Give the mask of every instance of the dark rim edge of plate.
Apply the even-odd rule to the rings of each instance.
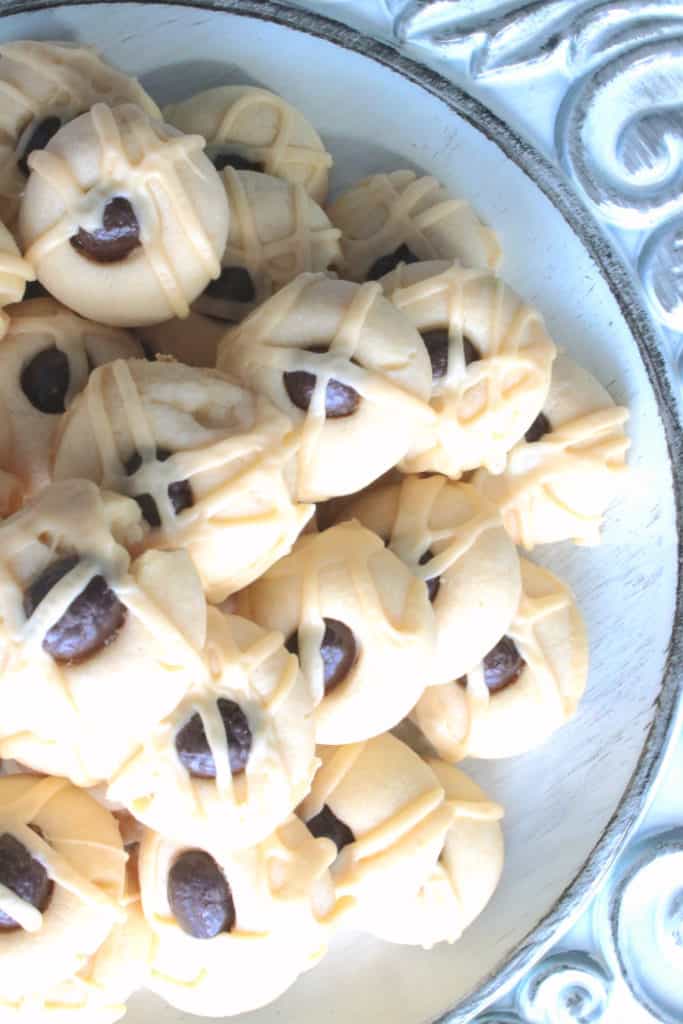
[[[483,104],[433,70],[401,54],[398,49],[332,19],[270,0],[151,0],[161,5],[202,9],[272,22],[322,39],[359,54],[395,72],[437,98],[484,135],[524,172],[560,213],[589,254],[607,284],[638,347],[664,427],[672,477],[676,513],[677,551],[677,577],[675,611],[656,712],[633,774],[614,813],[593,849],[553,906],[507,958],[456,1006],[434,1020],[431,1024],[464,1024],[513,987],[530,966],[539,960],[581,914],[634,831],[646,809],[648,797],[670,751],[680,716],[679,699],[683,677],[683,571],[681,548],[683,505],[683,432],[660,344],[650,319],[635,290],[631,274],[590,213],[563,176],[561,171]],[[95,4],[140,4],[143,0],[31,0],[7,0],[0,11],[0,18],[54,8],[88,6]]]

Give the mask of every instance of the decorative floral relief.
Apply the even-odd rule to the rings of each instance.
[[[599,1024],[604,1020],[610,1000],[612,984],[612,977],[596,959],[583,952],[563,952],[549,956],[530,971],[517,990],[516,1003],[523,1020],[532,1024]]]
[[[560,157],[572,176],[607,219],[626,228],[647,227],[683,209],[683,16],[680,40],[670,40],[665,47],[658,42],[644,43],[604,63],[596,73],[581,78],[568,92],[561,106],[556,123],[556,144]]]
[[[424,42],[446,50],[454,55],[460,50],[469,54],[469,74],[475,78],[491,77],[500,73],[547,65],[555,67],[560,64],[575,74],[618,53],[655,33],[661,39],[680,34],[683,4],[672,0],[623,0],[619,3],[607,3],[603,0],[539,0],[523,3],[480,2],[471,0],[408,0],[404,4],[397,3],[393,27],[396,38],[402,42]]]

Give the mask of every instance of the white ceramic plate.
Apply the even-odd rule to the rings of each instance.
[[[671,732],[678,686],[681,638],[677,618],[680,437],[656,344],[623,269],[554,171],[481,106],[439,78],[382,47],[324,19],[249,0],[179,4],[131,3],[52,4],[29,2],[3,4],[0,38],[74,38],[94,45],[126,71],[139,75],[161,104],[222,83],[254,82],[275,89],[303,109],[323,135],[335,157],[334,190],[370,172],[409,165],[426,170],[469,199],[501,235],[505,251],[504,273],[514,286],[543,310],[557,342],[599,376],[616,400],[631,406],[632,472],[626,500],[611,512],[603,546],[590,551],[561,546],[539,557],[574,586],[591,632],[592,665],[587,696],[575,721],[538,752],[503,763],[464,765],[506,808],[507,863],[502,884],[490,907],[458,945],[429,952],[389,945],[358,935],[339,937],[327,959],[274,1005],[247,1017],[252,1022],[377,1021],[413,1024],[446,1015],[451,1021],[466,1021],[520,974],[579,913],[630,832],[661,763]],[[189,1019],[143,994],[132,1001],[129,1024],[168,1024]]]

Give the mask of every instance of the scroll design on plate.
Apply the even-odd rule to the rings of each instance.
[[[683,4],[678,0],[538,0],[512,3],[499,0],[402,0],[389,1],[394,11],[393,33],[400,43],[425,43],[446,51],[454,59],[466,57],[468,74],[475,79],[492,78],[504,72],[517,72],[535,67],[544,70],[560,66],[574,77],[654,35],[661,41],[680,35],[683,16]]]
[[[558,112],[555,131],[556,149],[565,169],[608,224],[626,233],[638,232],[633,260],[653,313],[666,328],[683,333],[683,12],[678,37],[643,41],[603,63],[594,74],[583,76],[568,90]]]
[[[530,1024],[547,1024],[552,1021],[558,1024],[600,1024],[605,1018],[610,1002],[613,982],[612,975],[601,962],[586,953],[578,951],[567,951],[549,955],[532,969],[517,989],[515,1000],[518,1011],[524,1021]]]

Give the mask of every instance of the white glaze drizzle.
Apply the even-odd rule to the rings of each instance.
[[[445,838],[448,822],[459,816],[468,816],[468,809],[462,801],[446,801],[442,787],[437,785],[413,798],[388,818],[344,848],[342,869],[336,880],[337,894],[353,899],[357,885],[362,884],[369,872],[377,871],[378,857],[388,868],[393,861],[407,856],[405,849],[414,834],[416,844],[428,843],[440,832]],[[309,820],[317,815],[333,796],[335,791],[350,773],[370,740],[338,747],[324,762],[314,778],[310,793],[300,808],[302,819]]]
[[[224,267],[237,265],[245,267],[260,287],[260,301],[301,273],[311,269],[313,246],[336,242],[342,233],[334,226],[313,227],[306,216],[307,196],[304,186],[300,184],[290,184],[287,201],[293,212],[291,233],[283,237],[264,240],[259,233],[255,212],[238,172],[227,166],[222,175],[234,223],[240,227],[238,232],[231,227],[222,263]],[[234,244],[231,239],[238,235],[242,245]],[[289,257],[285,267],[283,256]]]
[[[458,879],[447,867],[441,855],[434,869],[418,896],[418,900],[424,901],[426,914],[431,906],[448,903],[452,906],[448,915],[451,931],[447,937],[449,941],[453,941],[462,934],[464,927],[463,920],[464,914],[463,899]],[[447,799],[446,803],[453,811],[455,820],[462,820],[481,823],[491,823],[503,820],[504,810],[500,804],[486,800]]]
[[[348,250],[363,257],[373,257],[375,253],[392,251],[403,242],[422,260],[439,259],[443,254],[430,238],[427,232],[429,228],[469,205],[464,199],[452,198],[441,198],[443,190],[439,182],[431,176],[416,177],[403,188],[399,189],[389,174],[376,174],[365,184],[362,196],[359,189],[359,198],[366,202],[365,193],[372,194],[372,204],[387,211],[386,219],[377,233],[365,239],[344,239]],[[433,203],[417,213],[415,208],[425,199],[434,195]]]
[[[479,509],[465,522],[437,530],[429,525],[432,515],[443,489],[452,485],[445,477],[437,475],[429,478],[405,477],[400,484],[395,517],[390,531],[389,547],[404,561],[409,564],[413,573],[425,581],[444,574],[469,552],[487,530],[500,528],[501,524],[498,513]],[[419,564],[420,557],[434,544],[447,540],[446,546],[423,564]],[[468,484],[458,484],[458,488],[467,494],[475,508],[481,504],[477,492]]]
[[[0,78],[0,90],[9,102],[8,113],[13,102],[34,116],[60,112],[63,119],[89,108],[99,99],[134,102],[134,95],[141,97],[145,94],[138,84],[107,65],[100,59],[94,49],[88,47],[68,48],[55,44],[27,41],[19,41],[0,47],[0,55],[13,62],[25,66],[36,81],[47,81],[52,85],[54,98],[59,97],[59,104],[42,102],[12,83]],[[63,60],[65,55],[76,56],[79,64],[88,64],[84,70],[74,61]],[[148,100],[150,108],[154,105]]]
[[[536,629],[543,620],[572,606],[573,600],[566,590],[559,590],[555,593],[533,598],[523,592],[518,610],[506,634],[512,639],[525,663],[523,674],[533,682],[535,697],[540,708],[544,706],[560,713],[563,719],[570,710],[562,694],[561,683],[536,634]],[[495,693],[491,694],[484,680],[483,664],[480,664],[467,674],[466,697],[468,712],[468,731],[459,744],[455,760],[467,757],[469,736],[476,721],[485,718],[490,701],[495,699]]]
[[[357,186],[352,200],[357,209],[370,205],[386,211],[386,217],[379,229],[367,238],[344,238],[344,247],[348,262],[370,264],[380,255],[391,253],[402,244],[406,245],[421,262],[445,257],[443,250],[430,235],[430,229],[465,211],[470,215],[480,241],[489,254],[487,262],[494,265],[498,259],[499,247],[494,232],[479,222],[466,199],[448,196],[438,180],[430,176],[410,176],[404,172],[374,174],[361,186]]]
[[[349,577],[360,612],[357,620],[356,637],[360,650],[364,643],[387,643],[393,646],[409,645],[424,628],[424,594],[421,580],[414,578],[407,589],[402,613],[395,622],[390,619],[379,594],[370,562],[373,554],[384,549],[380,538],[370,535],[358,538],[355,543],[346,545],[341,535],[346,524],[336,527],[340,541],[339,555],[334,561]],[[321,567],[330,565],[329,550],[324,539],[322,543],[314,535],[308,544],[301,546],[294,556],[285,559],[271,570],[271,578],[296,577],[300,589],[301,601],[298,628],[299,659],[305,676],[309,683],[314,704],[318,705],[324,698],[324,666],[321,649],[325,631],[324,612],[325,599],[320,590]],[[357,524],[348,524],[351,531],[357,531]]]
[[[572,420],[552,430],[532,445],[522,442],[510,451],[506,473],[507,493],[499,505],[502,514],[514,520],[515,533],[523,547],[529,548],[534,544],[536,516],[544,515],[544,506],[549,503],[574,519],[576,524],[576,540],[589,544],[599,542],[602,514],[589,515],[561,500],[553,488],[553,483],[566,475],[597,471],[615,476],[623,474],[627,469],[624,459],[630,442],[622,431],[630,413],[623,407],[611,406]]]

